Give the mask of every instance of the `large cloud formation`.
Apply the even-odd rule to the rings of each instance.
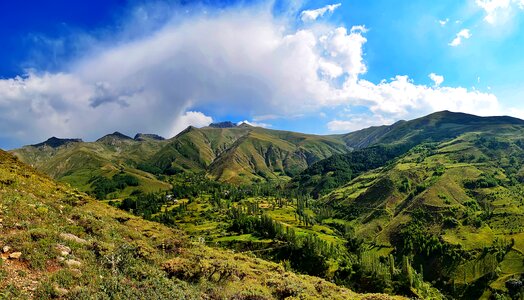
[[[374,84],[361,78],[367,69],[363,56],[366,30],[365,26],[337,27],[325,22],[310,22],[297,25],[290,17],[273,15],[270,9],[238,7],[210,14],[204,12],[168,22],[152,32],[139,38],[100,43],[85,55],[74,60],[61,72],[29,71],[25,76],[0,80],[0,136],[24,143],[35,142],[52,135],[72,137],[95,138],[113,130],[128,132],[153,132],[171,136],[193,121],[201,125],[211,122],[211,118],[193,110],[197,107],[206,107],[206,112],[227,113],[247,116],[256,120],[257,116],[270,115],[286,116],[318,111],[327,107],[367,106],[377,122],[412,116],[441,109],[448,109],[490,114],[498,111],[498,101],[494,95],[458,88],[417,85],[406,76],[400,76]],[[358,129],[346,123],[352,120],[334,120],[328,128],[333,130]],[[332,124],[346,124],[341,129]]]

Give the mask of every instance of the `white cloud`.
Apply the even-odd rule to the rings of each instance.
[[[524,0],[476,0],[475,2],[480,8],[484,10],[485,14],[484,20],[488,23],[493,25],[500,22],[507,22],[511,18],[514,8],[524,9]]]
[[[336,9],[341,6],[341,3],[336,3],[338,4],[327,5],[321,8],[313,10],[305,10],[301,12],[301,20],[304,22],[309,22],[314,21],[318,18],[323,16],[324,14],[328,12],[333,13],[335,9]]]
[[[252,126],[266,128],[268,128],[273,127],[269,124],[260,122],[255,122],[246,120],[242,120],[244,121],[237,122],[237,125],[246,124]]]
[[[206,115],[200,112],[194,111],[187,111],[182,115],[176,118],[171,130],[171,137],[177,134],[188,127],[188,126],[201,127],[207,126],[213,122],[212,117]]]
[[[344,116],[344,120],[336,119],[331,121],[327,123],[328,130],[334,132],[341,132],[346,133],[373,126],[390,125],[395,121],[392,119],[387,119],[378,114],[372,116],[365,114],[353,114],[353,115]]]
[[[289,117],[309,113],[318,113],[321,109],[342,106],[365,106],[374,114],[389,120],[418,116],[423,113],[444,109],[494,113],[498,103],[495,96],[461,88],[417,85],[406,76],[398,76],[388,81],[373,83],[359,78],[368,70],[364,58],[365,26],[355,26],[349,29],[326,24],[295,29],[294,18],[272,16],[270,9],[262,9],[244,8],[178,18],[148,34],[133,38],[97,43],[89,53],[73,61],[61,72],[30,71],[26,76],[0,80],[0,138],[9,138],[25,144],[38,142],[52,135],[93,139],[116,130],[132,134],[136,132],[151,132],[170,137],[188,125],[203,126],[211,122],[211,118],[195,110],[205,106],[208,114],[242,115],[257,121],[279,117]],[[362,128],[368,123],[360,122]]]
[[[338,64],[327,61],[323,59],[319,59],[319,68],[321,73],[325,76],[333,79],[338,77],[344,74],[344,69],[340,66]]]
[[[351,93],[351,97],[358,99],[374,113],[380,114],[396,118],[409,116],[410,117],[435,111],[446,110],[468,112],[483,115],[493,114],[500,111],[497,98],[492,94],[483,93],[475,90],[471,91],[465,88],[459,87],[446,87],[438,86],[430,87],[423,85],[417,85],[407,76],[397,76],[389,81],[383,81],[379,84],[375,84],[364,80],[360,80],[350,89]]]
[[[254,121],[275,120],[273,119],[277,119],[283,117],[277,114],[266,114],[268,115],[264,115],[254,116],[253,119]]]
[[[443,83],[444,79],[444,77],[440,75],[438,75],[434,73],[430,73],[428,76],[434,83],[435,86],[439,86]]]
[[[487,22],[492,24],[495,23],[497,15],[501,10],[505,10],[509,8],[510,6],[511,0],[476,0],[476,4],[480,7],[485,11],[486,15],[484,19]]]
[[[491,115],[498,114],[502,111],[495,95],[478,91],[473,91],[460,87],[455,88],[435,86],[431,87],[416,84],[406,76],[397,76],[389,81],[382,81],[379,85],[363,80],[359,80],[349,89],[351,98],[358,99],[357,103],[369,108],[370,114],[346,116],[343,120],[339,118],[328,123],[328,129],[334,131],[354,130],[376,125],[392,123],[390,120],[409,119],[437,111],[447,110],[464,112],[479,115]]]
[[[472,34],[471,34],[469,29],[463,29],[457,33],[455,38],[449,43],[450,46],[455,47],[461,44],[463,39],[467,39],[471,38]]]
[[[510,115],[524,120],[524,109],[518,108],[510,108],[509,107],[508,112]]]
[[[438,21],[441,26],[445,26],[449,21],[449,18],[445,18],[447,19],[441,20]]]

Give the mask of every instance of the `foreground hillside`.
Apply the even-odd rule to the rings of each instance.
[[[0,262],[0,299],[32,298],[45,299],[59,297],[67,299],[138,299],[307,299],[389,299],[389,296],[357,294],[318,278],[286,272],[281,265],[224,250],[213,249],[185,237],[184,233],[156,223],[146,221],[91,199],[84,194],[63,186],[25,166],[12,156],[0,150],[0,243],[2,255]]]

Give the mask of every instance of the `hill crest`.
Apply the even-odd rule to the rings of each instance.
[[[83,142],[83,140],[78,138],[58,138],[53,136],[45,141],[37,144],[30,145],[30,146],[35,147],[39,147],[48,146],[52,148],[57,148],[63,145],[73,143],[78,143]]]

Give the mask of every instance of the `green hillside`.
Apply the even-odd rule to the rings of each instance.
[[[417,144],[423,141],[440,141],[455,137],[460,134],[477,130],[490,129],[494,126],[504,125],[509,126],[520,126],[524,125],[524,120],[511,117],[502,116],[498,117],[481,117],[469,114],[446,111],[440,111],[420,118],[408,121],[401,121],[389,126],[384,126],[372,127],[346,134],[335,136],[341,139],[349,146],[355,149],[359,149],[378,144],[391,144],[406,143]]]
[[[524,127],[524,120],[508,117],[480,117],[467,114],[443,111],[410,121],[401,121],[389,126],[372,127],[337,137],[345,141],[349,147],[356,150],[346,154],[336,155],[316,163],[311,166],[293,179],[293,185],[304,191],[311,192],[315,195],[327,192],[331,189],[335,188],[353,178],[361,172],[387,164],[411,148],[424,142],[440,142],[455,138],[464,133],[473,132],[510,131],[514,129],[520,129]]]
[[[171,139],[168,144],[153,156],[149,161],[149,165],[155,168],[160,172],[166,174],[174,174],[186,171],[199,172],[206,172],[212,177],[220,181],[235,183],[244,183],[285,180],[303,170],[313,163],[334,154],[347,152],[347,146],[340,140],[333,137],[310,135],[285,131],[271,130],[243,124],[239,126],[222,128],[212,127],[199,128],[190,127]]]
[[[103,137],[94,142],[88,143],[75,139],[52,139],[36,145],[27,146],[11,151],[23,161],[61,181],[85,191],[93,192],[95,188],[92,183],[100,177],[111,179],[115,174],[124,173],[137,178],[140,185],[115,192],[103,193],[104,198],[119,198],[127,196],[135,190],[151,192],[170,187],[161,179],[163,175],[171,175],[185,172],[206,173],[211,177],[220,181],[234,183],[248,183],[270,181],[286,181],[315,162],[335,154],[347,152],[347,147],[343,141],[334,137],[310,135],[298,133],[265,129],[242,124],[238,126],[232,125],[223,128],[214,126],[202,128],[189,127],[170,140],[164,140],[154,135],[138,135],[133,139],[117,132]]]
[[[12,151],[20,160],[57,179],[83,191],[90,192],[94,190],[92,182],[100,177],[111,178],[115,175],[123,173],[136,178],[138,185],[125,187],[116,193],[107,193],[103,197],[121,197],[127,195],[138,189],[142,191],[149,192],[168,189],[170,186],[153,175],[137,168],[140,163],[146,160],[159,150],[166,142],[160,139],[146,135],[139,135],[134,139],[116,132],[99,139],[95,142],[83,142],[79,140],[72,140],[51,138],[46,142],[21,148]]]
[[[518,281],[524,273],[524,256],[521,247],[524,242],[523,176],[524,154],[523,128],[519,125],[510,124],[487,127],[477,127],[479,131],[462,134],[451,140],[438,143],[424,143],[413,148],[408,153],[385,166],[362,174],[340,188],[323,197],[321,201],[334,211],[333,222],[343,222],[355,228],[356,235],[363,239],[369,247],[385,258],[390,254],[413,256],[414,268],[423,270],[424,279],[435,283],[436,287],[453,297],[467,299],[487,298],[508,292],[506,282],[514,277]]]
[[[0,150],[0,299],[241,299],[402,299],[381,295],[370,295],[358,294],[318,278],[289,272],[281,265],[226,250],[214,249],[188,239],[184,232],[136,217],[94,200],[82,193],[60,184],[22,164],[14,157]]]

